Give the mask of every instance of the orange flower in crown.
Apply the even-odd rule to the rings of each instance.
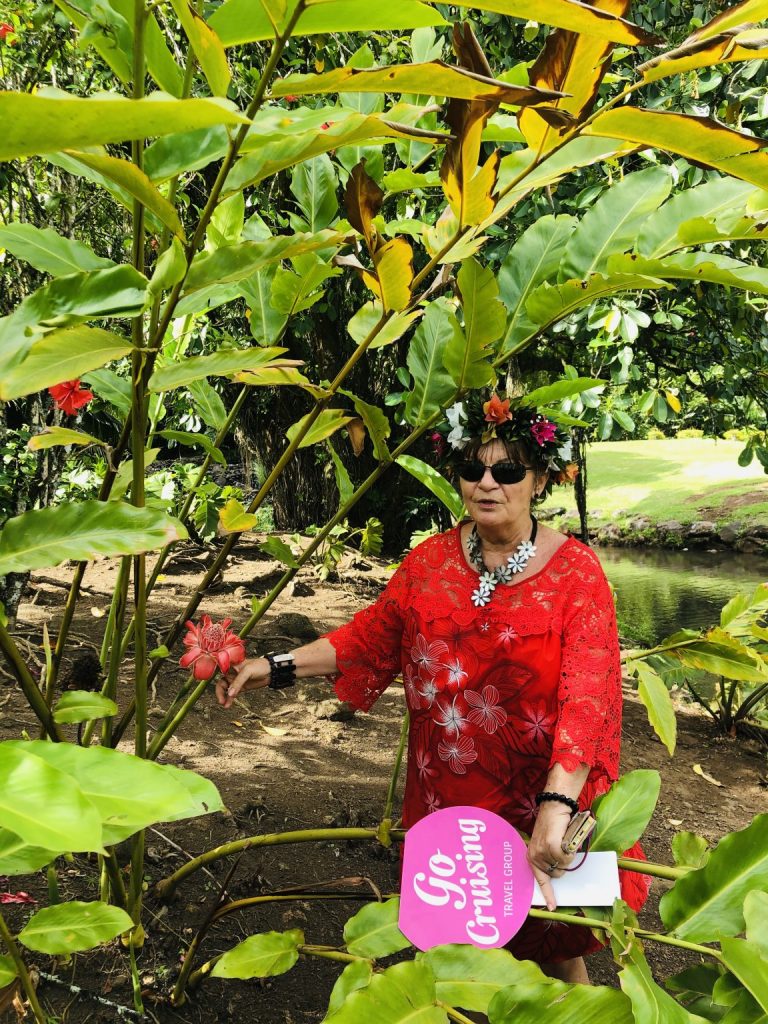
[[[483,404],[484,417],[486,422],[499,426],[514,418],[510,408],[510,401],[507,399],[502,400],[494,391],[489,401]]]
[[[574,483],[579,472],[579,466],[575,463],[568,463],[565,467],[556,473],[554,477],[554,482],[559,485],[567,483]]]

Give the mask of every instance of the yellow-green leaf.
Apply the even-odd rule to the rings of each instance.
[[[636,666],[638,681],[638,694],[647,711],[649,721],[658,736],[666,747],[670,755],[674,754],[676,743],[676,716],[669,692],[659,675],[648,665],[641,661],[637,661]]]
[[[268,365],[274,365],[275,360],[279,366],[301,365],[295,361],[284,361],[279,358],[287,349],[280,347],[254,347],[246,349],[223,349],[208,355],[185,357],[178,362],[167,363],[155,370],[149,382],[149,389],[154,392],[167,391],[210,376],[226,376],[230,374],[247,370],[255,370]]]
[[[761,29],[749,29],[741,32],[728,31],[710,38],[694,36],[687,40],[679,47],[658,56],[637,68],[645,81],[650,83],[669,76],[722,63],[734,63],[768,58],[768,33]]]
[[[718,169],[725,173],[768,189],[768,155],[763,150],[767,143],[763,140],[730,129],[710,118],[625,107],[601,113],[584,132],[589,135],[624,139],[630,142],[671,151],[693,162]]]
[[[237,533],[251,530],[256,526],[258,519],[256,514],[246,512],[241,502],[231,497],[219,511],[219,524],[221,533]]]
[[[593,8],[576,0],[459,0],[456,6],[500,13],[522,20],[531,20],[612,41],[631,45],[654,42],[654,37],[637,26],[608,12]]]
[[[225,97],[231,80],[231,75],[223,45],[215,32],[186,0],[170,0],[214,95]]]
[[[745,0],[745,2],[730,6],[697,31],[692,38],[709,38],[732,29],[759,22],[768,19],[768,0]]]
[[[300,442],[299,447],[306,447],[324,440],[356,418],[339,409],[324,409],[314,421]],[[289,428],[286,433],[288,440],[292,442],[312,414],[308,414]]]
[[[411,284],[414,275],[413,264],[413,249],[403,238],[398,237],[388,242],[375,252],[374,261],[376,268],[376,278],[366,272],[362,275],[366,283],[377,295],[381,302],[385,311],[402,311],[409,304],[411,297]]]
[[[374,300],[366,304],[357,311],[347,324],[347,329],[351,337],[359,344],[366,340],[374,328],[378,325],[382,318],[383,310],[381,303]],[[417,309],[409,313],[401,312],[391,317],[378,333],[368,347],[369,349],[383,347],[396,341],[423,315],[423,310]]]
[[[247,123],[247,119],[228,102],[200,99],[175,100],[160,93],[138,100],[102,93],[89,98],[72,97],[66,94],[47,95],[15,92],[0,93],[0,122],[3,126],[0,142],[0,161],[78,147],[81,151],[85,147],[164,135],[217,125],[233,125]]]
[[[28,442],[28,449],[35,451],[41,450],[61,445],[88,445],[92,444],[103,445],[102,441],[84,432],[58,426],[46,427],[42,432],[32,436]]]

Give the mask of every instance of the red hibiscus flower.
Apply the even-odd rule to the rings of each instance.
[[[556,433],[556,427],[554,423],[542,417],[533,421],[531,425],[531,433],[534,439],[539,446],[543,446],[547,442],[554,440]]]
[[[286,102],[290,103],[297,102],[299,98],[296,94],[287,94],[284,98]]]
[[[87,389],[81,389],[79,379],[75,379],[52,386],[47,389],[59,409],[69,415],[75,415],[78,409],[93,400],[95,394]]]
[[[181,658],[179,663],[182,668],[192,668],[194,678],[200,681],[210,680],[218,668],[224,674],[233,666],[240,664],[245,658],[245,650],[243,640],[228,628],[232,620],[227,618],[220,623],[213,623],[209,615],[202,615],[199,626],[191,621],[187,621],[188,632],[183,642],[189,649]]]
[[[513,415],[510,411],[510,402],[506,399],[502,401],[496,393],[493,393],[491,399],[483,405],[483,411],[485,415],[485,421],[493,424],[500,425],[513,419]]]
[[[11,892],[0,893],[0,904],[35,904],[38,902],[27,893],[22,891],[13,893]]]
[[[15,28],[10,24],[3,21],[0,25],[0,41],[5,41],[7,36],[15,34]]]

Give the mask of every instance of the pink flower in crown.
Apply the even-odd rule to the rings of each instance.
[[[471,738],[459,736],[454,739],[438,743],[438,753],[441,759],[447,762],[449,767],[454,774],[461,775],[466,774],[466,765],[471,764],[476,761],[478,756]]]
[[[467,715],[468,721],[480,726],[489,734],[495,733],[499,727],[504,725],[507,720],[507,713],[499,703],[500,694],[497,688],[493,686],[485,686],[480,694],[471,690],[465,691],[464,696],[467,702],[472,708]]]
[[[199,625],[187,620],[188,631],[183,641],[188,650],[181,658],[179,663],[182,668],[192,668],[194,678],[200,681],[211,679],[217,669],[224,673],[228,672],[231,667],[240,664],[245,658],[245,649],[242,639],[228,628],[233,620],[227,618],[220,623],[213,623],[209,615],[202,615]]]
[[[557,426],[552,422],[543,417],[532,420],[531,429],[531,434],[538,445],[541,446],[555,439]]]

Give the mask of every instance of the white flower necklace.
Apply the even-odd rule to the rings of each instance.
[[[489,603],[496,586],[500,583],[509,583],[513,576],[524,571],[528,562],[536,553],[535,541],[537,533],[537,520],[531,514],[532,528],[530,538],[520,543],[513,554],[508,557],[505,563],[490,571],[485,564],[482,553],[482,542],[474,524],[467,540],[467,544],[470,560],[480,575],[479,587],[472,593],[472,601],[475,607],[483,607]]]

